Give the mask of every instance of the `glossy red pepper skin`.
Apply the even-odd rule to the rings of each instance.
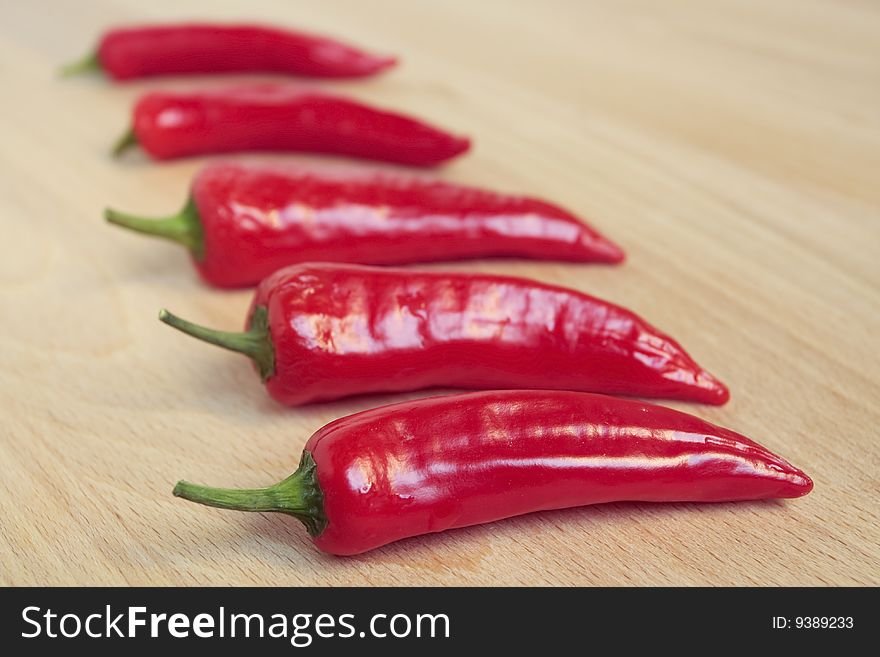
[[[488,256],[510,256],[567,261],[619,263],[623,258],[622,250],[562,208],[534,199],[506,195],[423,178],[383,173],[340,171],[311,171],[292,166],[221,163],[206,166],[195,178],[191,192],[203,230],[204,247],[202,257],[193,260],[204,281],[219,287],[251,286],[282,267],[299,262],[320,261],[381,265],[393,265]]]
[[[366,393],[414,390],[440,386],[470,389],[525,388],[579,390],[722,404],[730,397],[727,388],[692,359],[677,342],[626,309],[576,291],[521,278],[480,274],[462,274],[315,263],[286,267],[264,280],[255,292],[248,324],[258,306],[268,310],[269,335],[274,349],[274,373],[266,382],[269,394],[282,404],[295,405]]]
[[[469,139],[454,135],[408,116],[373,107],[348,98],[289,84],[248,84],[219,89],[185,92],[155,92],[146,94],[136,104],[133,114],[133,132],[137,141],[152,158],[163,160],[199,155],[249,151],[291,151],[334,154],[419,166],[435,166],[467,151],[471,145]]]
[[[800,497],[812,490],[811,478],[781,458],[739,434],[675,410],[631,400],[577,392],[509,390],[427,398],[376,408],[336,420],[315,433],[304,446],[312,461],[320,494],[312,512],[322,518],[313,541],[321,550],[338,555],[355,555],[403,538],[494,521],[531,512],[619,501],[666,502],[714,502]],[[289,511],[277,508],[218,503],[217,489],[207,489],[179,483],[175,494],[212,505],[247,510]],[[248,502],[248,491],[240,491],[237,500]],[[205,495],[191,496],[186,487],[198,489]],[[288,490],[295,499],[303,493],[301,488]],[[236,501],[235,493],[224,500]],[[284,490],[285,482],[273,488]]]
[[[375,74],[396,64],[395,57],[377,56],[330,38],[300,32],[257,25],[230,25],[199,23],[185,23],[172,25],[155,25],[114,29],[104,34],[98,47],[97,58],[102,70],[113,79],[120,81],[153,76],[204,73],[259,72],[330,78],[361,77]]]

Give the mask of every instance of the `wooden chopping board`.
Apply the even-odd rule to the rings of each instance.
[[[4,3],[0,12],[0,218],[0,304],[4,324],[0,336],[0,581],[4,584],[256,584],[260,585],[475,584],[874,584],[880,583],[878,515],[878,443],[880,374],[880,4],[855,0],[530,2],[328,1],[253,0],[248,2],[93,0],[74,3]],[[161,306],[213,327],[239,328],[250,294],[221,292],[201,286],[181,249],[112,229],[100,221],[105,205],[159,216],[177,210],[202,159],[157,165],[136,154],[114,162],[107,149],[126,125],[132,100],[147,88],[214,85],[218,80],[183,79],[113,86],[98,77],[59,80],[57,66],[84,53],[106,25],[193,17],[232,20],[246,17],[333,34],[404,58],[401,68],[374,80],[326,84],[368,101],[414,113],[475,138],[475,152],[439,172],[450,180],[546,197],[573,209],[628,250],[622,267],[503,261],[441,265],[439,269],[511,273],[568,285],[630,307],[680,340],[698,360],[730,385],[733,399],[723,408],[675,405],[754,438],[806,470],[815,479],[815,492],[799,501],[704,506],[621,504],[546,513],[405,541],[353,559],[318,554],[297,522],[282,517],[227,513],[188,504],[169,494],[177,478],[231,486],[266,486],[292,471],[307,436],[332,418],[405,397],[372,397],[299,409],[284,409],[269,401],[246,360],[185,338],[155,320]]]

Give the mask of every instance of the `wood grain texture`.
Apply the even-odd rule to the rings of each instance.
[[[879,3],[854,0],[502,1],[197,1],[85,0],[78,2],[4,2],[0,11],[0,217],[0,305],[3,309],[0,342],[0,581],[4,584],[687,584],[880,584],[878,516],[878,428],[880,421],[880,16]],[[236,514],[190,505],[169,495],[177,478],[233,487],[270,484],[290,472],[308,435],[330,419],[403,397],[375,397],[292,410],[271,403],[245,360],[186,338],[155,321],[160,306],[217,327],[239,327],[249,300],[248,292],[223,293],[200,286],[182,250],[106,227],[99,218],[104,205],[161,215],[177,209],[201,160],[156,165],[137,155],[116,163],[107,149],[125,125],[132,100],[145,88],[213,84],[202,78],[112,86],[98,78],[58,80],[56,66],[83,53],[103,27],[122,22],[190,17],[248,17],[311,28],[402,55],[404,66],[376,80],[327,84],[367,100],[419,114],[476,138],[476,151],[441,172],[448,179],[548,197],[586,216],[628,251],[628,262],[619,268],[507,261],[463,263],[443,267],[511,273],[569,285],[629,306],[682,341],[697,359],[731,386],[733,400],[723,408],[677,406],[749,435],[804,468],[815,479],[816,490],[803,500],[714,506],[621,504],[539,514],[404,542],[352,559],[318,554],[297,522],[276,516]]]

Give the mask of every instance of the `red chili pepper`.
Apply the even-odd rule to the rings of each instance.
[[[163,220],[151,220],[110,210],[105,211],[108,221],[139,231],[177,241],[189,248],[198,271],[206,282],[221,287],[252,286],[279,268],[299,262],[324,261],[387,265],[486,256],[511,256],[574,261],[620,262],[624,256],[619,248],[565,210],[542,201],[419,178],[369,172],[335,171],[310,171],[294,166],[223,163],[207,165],[193,181],[190,200],[179,214]]]
[[[248,511],[275,511],[301,519],[322,551],[340,555],[357,554],[407,537],[484,523],[531,512],[618,501],[673,502],[714,502],[797,497],[807,494],[814,485],[807,475],[778,456],[741,435],[679,411],[634,401],[584,393],[518,390],[485,392],[421,399],[372,409],[336,420],[315,433],[307,442],[299,468],[292,476],[269,488],[250,490],[219,489],[178,482],[174,495],[215,507]]]
[[[159,319],[191,335],[252,357],[272,397],[283,404],[294,405],[364,393],[413,390],[438,386],[478,389],[509,388],[563,389],[670,398],[720,404],[730,397],[727,388],[693,360],[679,344],[630,311],[576,291],[519,278],[312,263],[284,268],[263,281],[256,290],[245,333],[226,333],[200,327],[163,311]]]
[[[145,95],[135,104],[132,127],[117,143],[113,153],[118,154],[138,143],[151,157],[162,160],[198,155],[247,151],[294,151],[336,154],[420,166],[434,166],[467,151],[471,144],[467,138],[453,135],[410,117],[366,105],[351,99],[290,84],[250,84],[211,90],[184,92],[153,92]]]
[[[61,70],[66,74],[88,71],[103,71],[113,79],[118,80],[173,74],[248,72],[284,73],[304,76],[337,78],[369,76],[393,66],[397,60],[393,57],[373,55],[333,39],[306,33],[255,25],[192,24],[156,25],[111,30],[104,34],[96,51]]]

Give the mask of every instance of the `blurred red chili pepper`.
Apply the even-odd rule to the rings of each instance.
[[[146,94],[135,104],[132,128],[115,144],[114,153],[119,154],[137,143],[152,157],[163,160],[196,155],[248,151],[295,151],[336,154],[420,166],[435,166],[468,150],[471,142],[466,138],[453,135],[408,116],[377,108],[343,97],[294,85],[270,84],[251,84],[218,89],[187,92],[155,92]]]
[[[114,80],[121,80],[169,74],[251,72],[281,73],[315,77],[341,78],[372,75],[393,66],[397,60],[393,57],[373,55],[336,40],[312,34],[257,25],[231,25],[196,23],[153,25],[110,30],[103,35],[96,51],[62,69],[63,73],[70,74],[93,70],[102,71]]]
[[[807,475],[765,448],[736,433],[675,410],[634,401],[584,393],[516,390],[484,392],[423,399],[376,408],[336,420],[315,433],[307,442],[299,468],[292,476],[269,488],[248,490],[219,489],[178,482],[174,495],[210,506],[247,511],[274,511],[294,516],[305,524],[319,549],[338,555],[357,554],[406,537],[489,522],[530,512],[617,501],[676,502],[711,502],[800,497],[814,486]]]
[[[219,163],[206,166],[194,179],[190,200],[179,214],[163,220],[151,220],[107,209],[106,218],[115,224],[182,243],[190,249],[197,269],[206,282],[221,287],[252,286],[281,267],[299,262],[322,261],[388,265],[489,256],[509,256],[576,261],[620,262],[624,253],[615,245],[562,208],[535,199],[513,196],[417,177],[346,170],[307,170],[291,165]]]
[[[364,393],[412,390],[440,386],[477,389],[514,388],[564,389],[680,399],[722,405],[730,397],[727,388],[692,359],[679,344],[630,311],[579,292],[526,279],[494,275],[445,273],[314,263],[284,268],[263,281],[256,290],[245,333],[228,333],[200,327],[163,311],[161,320],[202,340],[248,355],[254,360],[271,396],[282,404],[295,405]]]

